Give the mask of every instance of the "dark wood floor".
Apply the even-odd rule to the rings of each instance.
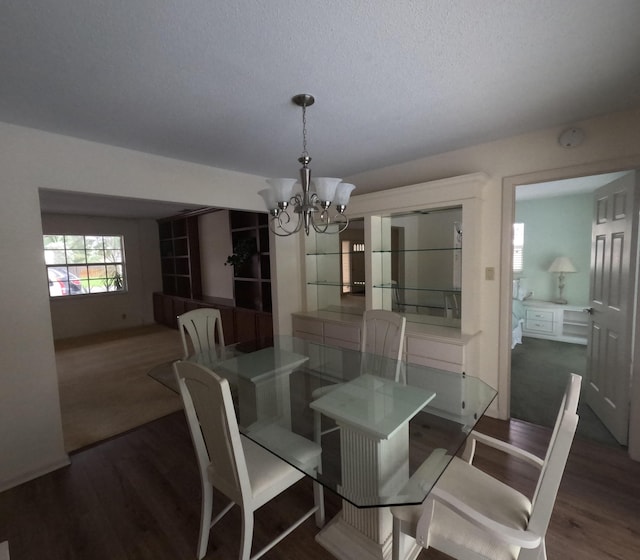
[[[178,412],[123,435],[73,454],[70,466],[0,494],[0,541],[9,540],[12,560],[194,560],[200,510],[200,490],[196,464],[183,413]],[[549,559],[601,560],[606,559],[631,560],[640,557],[640,464],[630,461],[623,451],[576,439],[566,470],[547,538]],[[303,480],[292,489],[260,510],[256,519],[254,546],[258,547],[311,503],[310,481]],[[310,519],[263,558],[268,560],[293,559],[329,560],[333,557],[315,542],[316,525]],[[517,421],[507,423],[486,418],[481,421],[480,429],[538,453],[544,452],[549,434],[548,430]],[[240,522],[238,508],[234,508],[212,533],[207,559],[232,559],[238,556]],[[477,464],[495,475],[502,476],[523,490],[532,490],[533,474],[528,467],[487,450],[479,450]],[[329,492],[326,498],[328,516],[336,514],[340,502]],[[433,551],[422,551],[421,559],[441,559],[445,557]],[[216,501],[216,507],[223,507],[222,499]]]

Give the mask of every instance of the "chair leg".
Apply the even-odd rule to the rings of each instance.
[[[401,523],[398,519],[394,517],[393,519],[392,540],[392,560],[400,560],[400,552],[404,547],[404,535],[401,529]]]
[[[313,482],[314,500],[314,505],[318,508],[315,514],[315,520],[317,528],[322,528],[325,523],[324,494],[324,489],[322,485],[317,482]]]
[[[314,421],[314,441],[320,445],[321,445],[322,432],[321,425],[321,413],[317,411],[313,411]],[[317,468],[317,472],[322,475],[322,457],[320,457]]]
[[[547,560],[546,548],[546,544],[544,536],[543,535],[542,541],[539,547],[540,551],[539,553],[538,560]]]
[[[211,527],[211,523],[213,500],[213,493],[212,486],[207,483],[202,483],[202,490],[201,515],[200,531],[198,543],[198,559],[201,560],[206,555]]]
[[[244,505],[242,506],[243,512],[243,519],[241,537],[240,560],[250,560],[253,533],[254,517],[254,512],[250,510]]]

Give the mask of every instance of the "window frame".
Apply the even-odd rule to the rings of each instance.
[[[124,234],[43,234],[43,243],[46,274],[49,285],[49,297],[57,299],[73,296],[120,294],[128,292],[128,283]]]

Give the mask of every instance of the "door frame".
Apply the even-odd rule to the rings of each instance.
[[[634,156],[555,169],[538,171],[524,174],[504,177],[502,183],[501,257],[500,262],[499,327],[499,362],[498,391],[501,396],[498,405],[498,412],[501,419],[510,419],[511,397],[511,343],[512,291],[511,287],[512,271],[512,225],[515,219],[515,190],[517,186],[629,170],[640,170],[640,155]],[[640,361],[633,359],[628,452],[631,458],[640,462]],[[632,342],[635,353],[640,351],[640,298],[636,298]]]

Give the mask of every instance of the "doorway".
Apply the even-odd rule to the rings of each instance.
[[[587,372],[587,342],[590,322],[588,314],[591,276],[591,236],[593,209],[593,193],[598,187],[615,181],[626,173],[620,172],[581,177],[573,179],[515,186],[515,202],[514,221],[521,236],[519,244],[513,243],[512,274],[512,324],[515,328],[510,359],[511,380],[510,389],[511,417],[551,427],[562,397],[567,372],[571,371],[585,376]],[[587,404],[583,394],[580,404],[579,436],[610,445],[619,444]]]

